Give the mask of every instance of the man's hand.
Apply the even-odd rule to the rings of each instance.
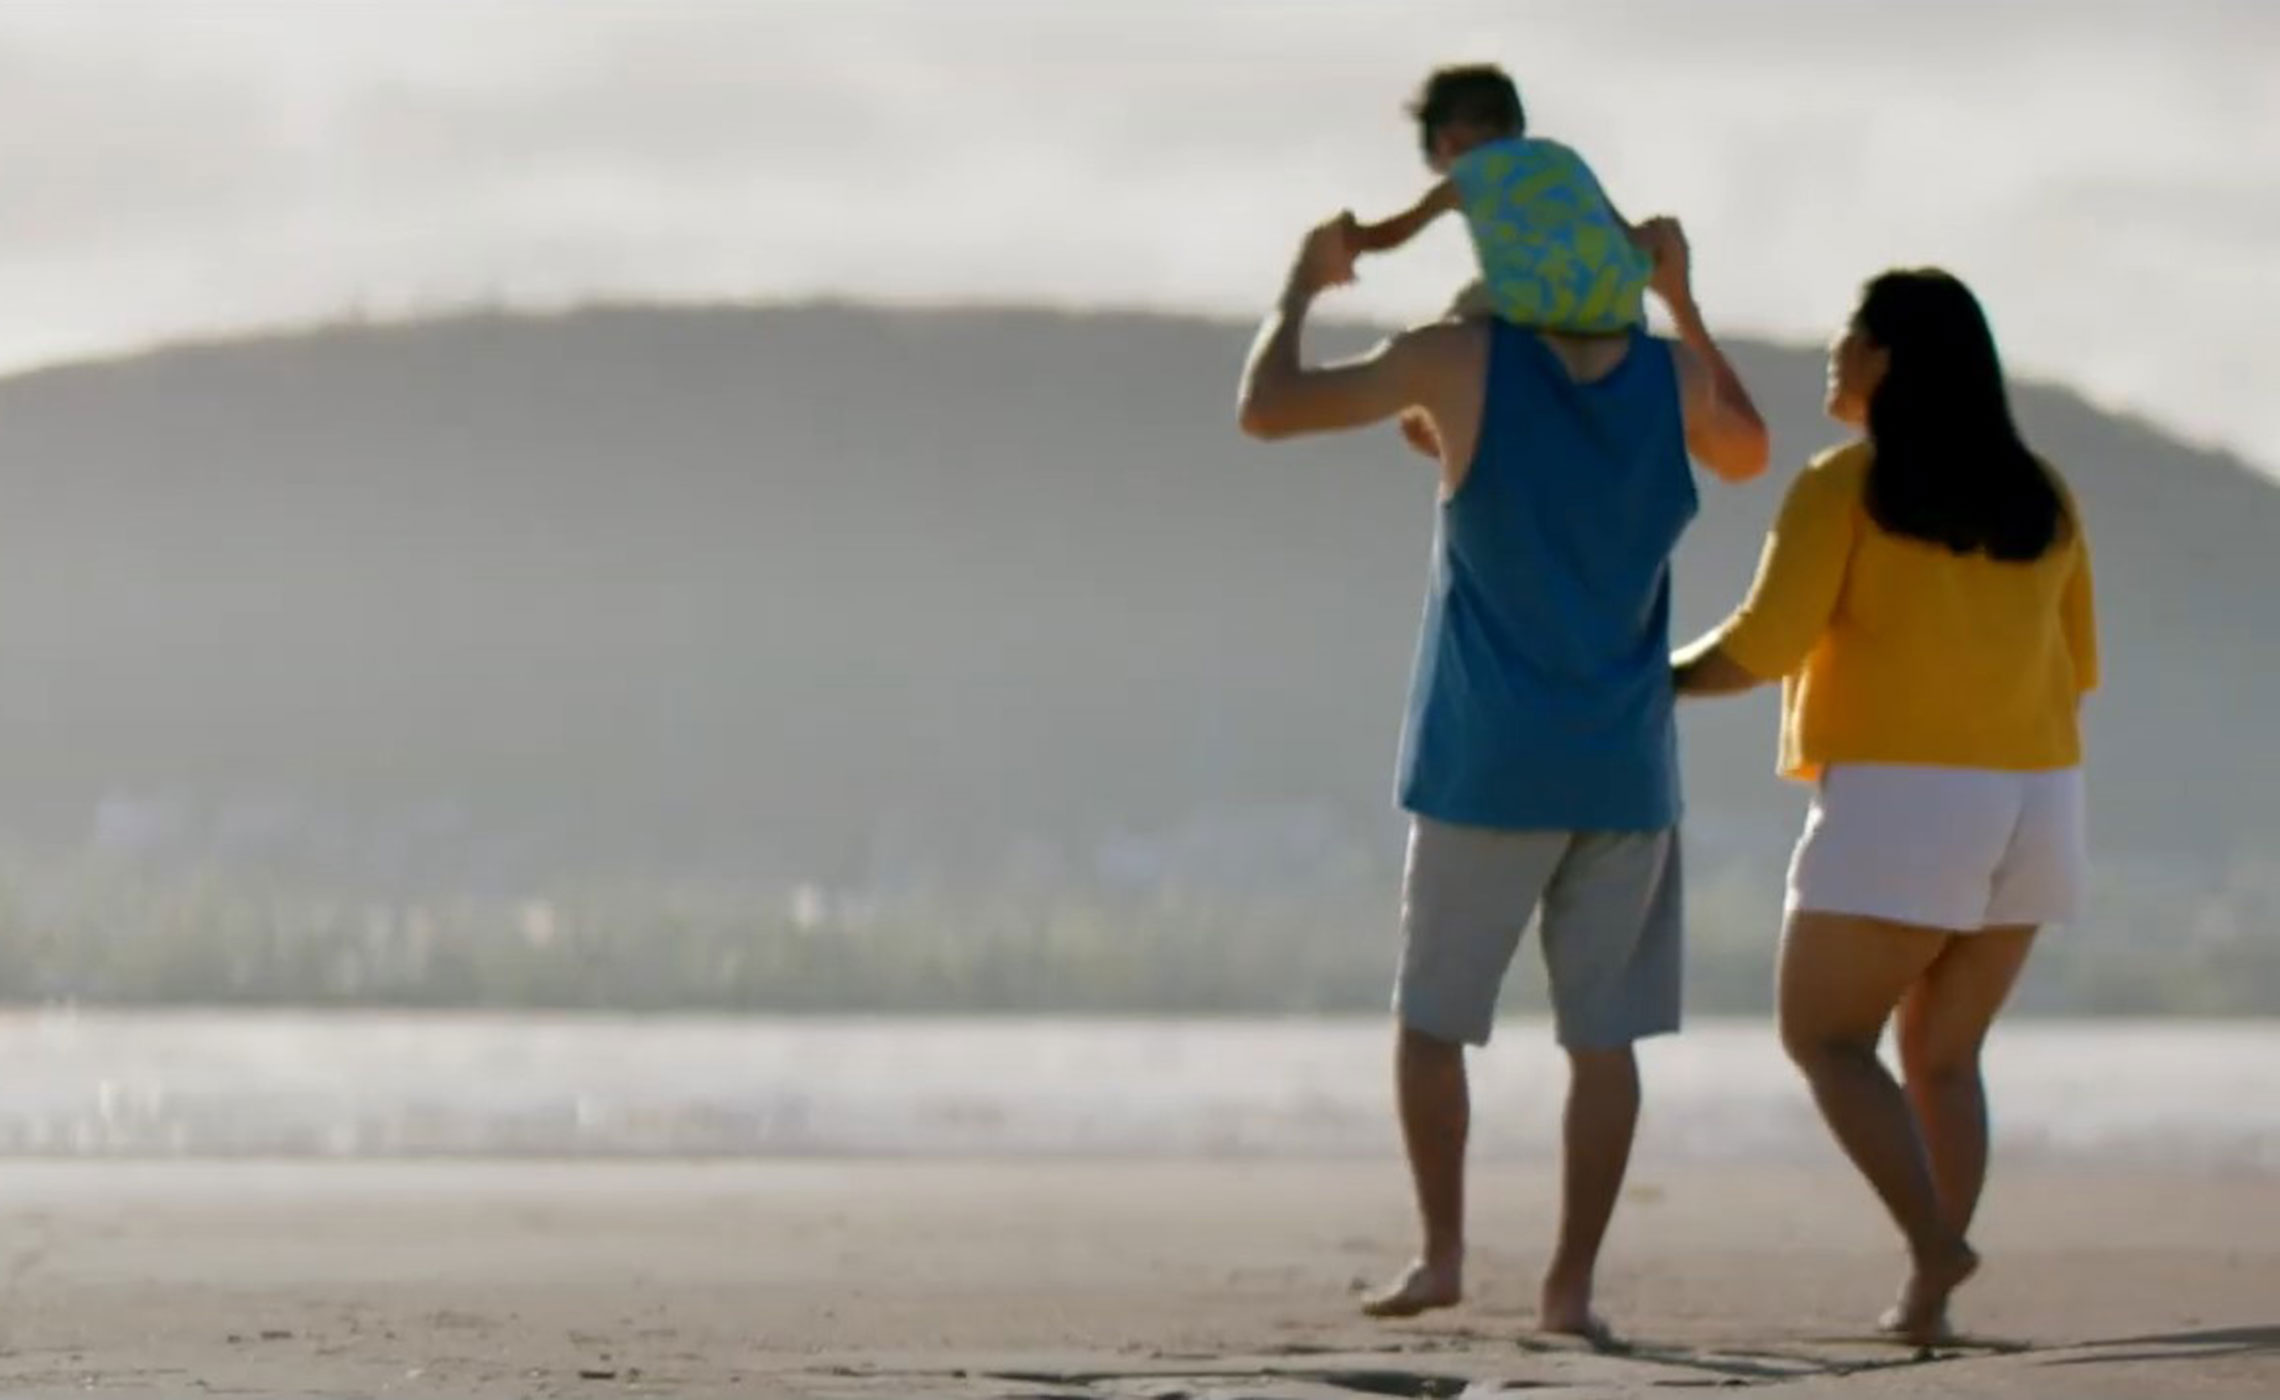
[[[1281,301],[1264,319],[1246,362],[1238,397],[1238,421],[1244,433],[1263,440],[1355,428],[1397,417],[1418,407],[1432,412],[1431,456],[1454,444],[1441,441],[1438,427],[1451,421],[1477,419],[1477,409],[1451,409],[1452,402],[1480,390],[1482,341],[1478,328],[1445,321],[1399,333],[1361,357],[1313,368],[1302,365],[1298,344],[1313,298],[1321,289],[1354,280],[1354,219],[1342,213],[1308,231],[1291,266]],[[1426,440],[1416,427],[1404,425],[1405,436],[1422,451]]]
[[[1284,299],[1308,301],[1329,287],[1348,284],[1354,281],[1358,224],[1351,211],[1344,211],[1310,230],[1303,240],[1290,272]]]
[[[1635,241],[1654,261],[1649,286],[1673,311],[1692,302],[1690,247],[1679,221],[1669,216],[1655,216],[1640,224],[1634,234]]]
[[[1715,475],[1729,482],[1745,482],[1763,473],[1771,445],[1768,430],[1749,393],[1707,328],[1691,288],[1691,249],[1678,219],[1659,215],[1638,225],[1635,241],[1654,259],[1650,287],[1668,307],[1680,347],[1677,359],[1689,454]]]
[[[1398,420],[1398,426],[1404,440],[1418,453],[1432,460],[1441,461],[1443,457],[1443,446],[1436,426],[1430,414],[1420,408],[1413,407],[1403,411]]]

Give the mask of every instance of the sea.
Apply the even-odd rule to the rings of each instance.
[[[173,1012],[44,1009],[0,1012],[0,1156],[57,1158],[1280,1157],[1394,1157],[1389,1028],[1377,1018],[1232,1020],[722,1018],[340,1012]],[[2280,1021],[2015,1020],[1998,1026],[1986,1059],[1999,1152],[2083,1164],[2258,1173],[2280,1170]],[[1639,1152],[1668,1162],[1824,1161],[1831,1150],[1803,1086],[1762,1019],[1707,1020],[1641,1049],[1647,1100]],[[1514,1018],[1472,1059],[1476,1157],[1528,1159],[1554,1152],[1565,1069],[1546,1023]]]

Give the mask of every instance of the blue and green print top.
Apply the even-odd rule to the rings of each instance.
[[[1589,166],[1571,148],[1541,138],[1511,138],[1481,145],[1459,157],[1450,168],[1490,298],[1501,318],[1526,327],[1582,333],[1614,333],[1644,324],[1644,296],[1652,270],[1651,259],[1631,242]]]

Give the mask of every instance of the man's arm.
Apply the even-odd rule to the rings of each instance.
[[[1770,456],[1770,434],[1748,391],[1708,329],[1691,289],[1690,251],[1681,228],[1674,219],[1650,219],[1637,230],[1638,241],[1655,259],[1653,288],[1668,307],[1679,344],[1677,358],[1688,451],[1707,471],[1732,484],[1749,481],[1765,472]]]
[[[1402,410],[1398,424],[1402,438],[1416,453],[1439,462],[1446,456],[1438,428],[1431,413],[1419,406]],[[1444,321],[1461,321],[1493,317],[1496,310],[1487,293],[1484,281],[1477,277],[1458,290],[1444,314]]]
[[[1677,357],[1688,451],[1704,468],[1727,483],[1742,484],[1765,473],[1770,460],[1770,434],[1745,386],[1703,324],[1698,312],[1689,307],[1684,315],[1673,311],[1679,341]]]
[[[1264,320],[1247,360],[1239,393],[1239,421],[1244,433],[1265,440],[1359,427],[1390,418],[1413,406],[1431,407],[1434,368],[1449,327],[1429,326],[1398,334],[1361,357],[1313,369],[1301,365],[1299,341],[1313,300],[1325,287],[1351,279],[1350,221],[1342,218],[1318,227],[1307,237],[1277,306]]]

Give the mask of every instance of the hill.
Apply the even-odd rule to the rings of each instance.
[[[1235,435],[1230,397],[1248,328],[1176,318],[816,307],[601,310],[551,318],[472,318],[189,347],[18,377],[0,395],[0,824],[33,908],[56,904],[41,874],[68,860],[263,877],[390,906],[642,885],[799,892],[806,924],[929,897],[975,905],[1041,890],[1162,903],[1167,890],[1274,901],[1304,890],[1383,895],[1393,859],[1390,769],[1432,526],[1431,476],[1385,432],[1267,449]],[[2265,888],[2280,827],[2280,749],[2255,738],[2280,707],[2280,487],[2053,388],[2025,387],[2018,405],[2031,439],[2070,474],[2097,547],[2110,682],[2092,710],[2097,838],[2108,869],[2165,892]],[[1680,562],[1681,628],[1708,623],[1738,596],[1787,473],[1834,432],[1818,415],[1819,354],[1751,343],[1737,357],[1775,425],[1775,479],[1740,491],[1712,487]],[[1772,779],[1769,699],[1691,712],[1687,755],[1698,866],[1756,890],[1793,835],[1801,798]],[[1381,939],[1382,905],[1350,916]]]

